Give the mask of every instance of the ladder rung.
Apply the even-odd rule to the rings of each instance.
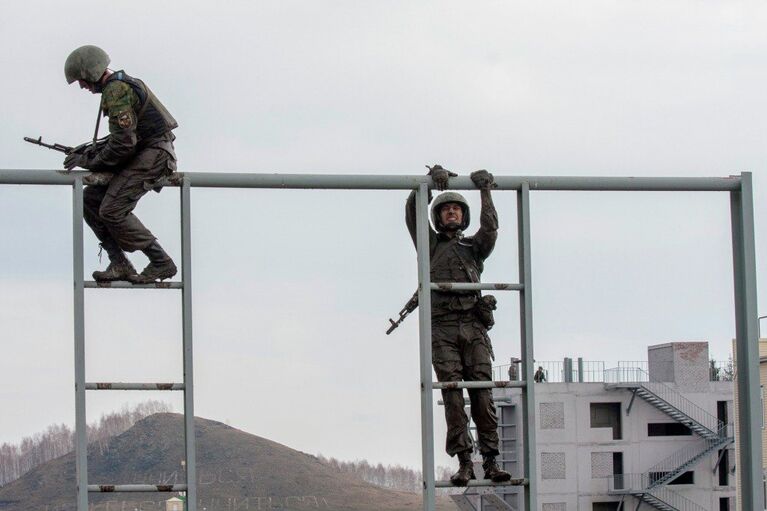
[[[526,387],[526,382],[522,381],[462,381],[458,382],[433,382],[432,385],[433,389],[477,389],[500,388],[517,388]]]
[[[142,390],[157,391],[155,390],[167,391],[184,390],[185,386],[184,383],[123,383],[119,382],[111,383],[106,382],[100,383],[85,383],[85,390]]]
[[[159,282],[155,282],[147,284],[135,284],[125,281],[101,282],[91,281],[84,281],[84,288],[97,289],[103,288],[116,289],[183,289],[183,283],[177,281]]]
[[[163,485],[137,484],[128,484],[126,485],[88,485],[88,492],[102,493],[121,492],[172,492],[187,491],[188,486],[185,484]]]
[[[457,282],[453,283],[449,282],[442,282],[438,283],[431,283],[431,290],[497,290],[521,291],[523,288],[523,284],[511,283],[469,283]]]
[[[528,486],[528,480],[523,478],[513,478],[509,481],[500,483],[493,482],[492,480],[483,479],[479,480],[470,480],[468,483],[468,487],[479,487],[502,486]],[[435,487],[440,488],[459,488],[457,485],[453,485],[451,481],[448,480],[444,481],[435,481]]]

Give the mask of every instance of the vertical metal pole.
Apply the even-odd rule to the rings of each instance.
[[[73,184],[73,277],[74,299],[74,321],[75,405],[76,410],[75,425],[76,475],[77,481],[77,511],[88,511],[88,503],[87,438],[85,376],[85,345],[84,322],[84,269],[83,246],[83,184],[82,177],[77,176]]]
[[[737,382],[739,401],[738,431],[740,446],[738,469],[741,487],[741,500],[740,509],[747,510],[765,509],[762,485],[762,457],[760,385],[757,307],[753,205],[751,173],[741,173],[741,191],[730,192],[731,206],[736,327]]]
[[[192,279],[191,256],[191,198],[189,177],[185,177],[181,189],[181,209],[182,273],[183,287],[182,291],[183,339],[183,365],[185,389],[184,394],[184,419],[186,482],[188,486],[186,497],[186,511],[197,511],[196,449],[195,444],[194,411],[193,345],[192,326]]]
[[[577,358],[578,370],[578,382],[583,384],[584,380],[584,362],[582,357]]]
[[[525,181],[517,193],[518,225],[519,275],[523,288],[520,294],[520,316],[522,373],[527,384],[523,389],[523,421],[524,425],[523,444],[523,462],[525,470],[525,476],[530,483],[524,491],[525,511],[534,511],[538,510],[537,501],[537,460],[536,447],[535,408],[534,360],[532,318],[531,263],[530,213],[529,194],[529,184]]]
[[[419,318],[420,373],[421,383],[421,423],[422,445],[422,471],[424,484],[423,493],[423,511],[435,511],[435,487],[433,409],[431,330],[430,254],[428,212],[428,185],[421,182],[417,194],[416,226],[417,230],[417,246]]]

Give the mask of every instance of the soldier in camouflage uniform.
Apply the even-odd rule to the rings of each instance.
[[[433,365],[438,381],[490,381],[492,377],[492,347],[487,332],[492,325],[492,312],[487,308],[494,309],[494,298],[490,296],[482,297],[478,291],[432,291],[432,343]],[[473,237],[464,237],[462,231],[470,224],[469,205],[463,196],[454,192],[442,193],[432,203],[432,219],[435,230],[430,229],[431,282],[480,282],[484,261],[492,252],[497,238],[498,218],[489,191],[494,184],[493,175],[484,170],[471,173],[471,179],[481,191],[480,229]],[[462,389],[442,391],[447,426],[446,451],[451,456],[458,455],[460,468],[450,479],[455,486],[466,486],[471,479],[475,479],[471,457],[473,446],[468,431],[468,421]],[[510,474],[500,469],[495,459],[499,452],[496,412],[491,389],[470,389],[471,414],[477,428],[477,446],[482,455],[485,478],[497,482],[510,481]],[[409,195],[406,207],[406,223],[414,243],[416,243],[415,191]],[[441,191],[446,188],[449,177],[456,175],[437,165],[429,170],[436,187]]]
[[[94,46],[83,46],[73,51],[65,62],[65,75],[68,83],[78,82],[81,88],[101,94],[100,108],[103,115],[109,118],[109,134],[105,144],[96,151],[68,155],[63,162],[67,170],[79,167],[90,170],[112,172],[114,176],[108,185],[91,185],[84,189],[84,219],[93,230],[108,255],[110,263],[106,270],[93,272],[94,280],[101,281],[129,280],[135,283],[147,283],[172,277],[177,273],[176,265],[151,233],[132,212],[140,198],[152,189],[159,191],[158,181],[176,170],[176,160],[172,130],[177,127],[176,121],[146,85],[122,71],[115,72],[108,68],[110,59],[104,51]],[[139,275],[124,253],[140,250],[149,258],[149,265]]]

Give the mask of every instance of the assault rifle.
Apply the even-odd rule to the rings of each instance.
[[[417,290],[399,313],[399,317],[397,321],[395,321],[390,318],[389,320],[391,324],[389,328],[386,332],[387,335],[391,334],[404,320],[404,319],[418,307],[418,293]]]
[[[96,151],[102,148],[106,143],[108,136],[106,136],[99,139],[95,142],[91,141],[73,147],[64,145],[57,143],[49,144],[42,142],[42,137],[38,137],[37,139],[28,137],[24,137],[24,141],[43,147],[67,154],[83,153],[91,150],[95,147]]]

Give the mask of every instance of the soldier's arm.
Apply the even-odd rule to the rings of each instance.
[[[102,93],[102,111],[108,116],[110,134],[105,145],[93,158],[91,168],[116,166],[125,161],[135,154],[137,143],[137,112],[139,104],[138,98],[130,86],[122,81],[115,80],[107,84]]]
[[[405,218],[406,224],[411,236],[413,243],[417,247],[416,209],[416,190],[413,190],[408,197],[405,210]],[[429,224],[429,237],[430,247],[436,242],[436,234]],[[427,201],[431,203],[432,195],[431,190],[429,190]]]
[[[498,236],[498,229],[499,225],[497,212],[494,205],[491,194],[491,189],[494,182],[491,174],[484,171],[478,171],[472,174],[472,179],[480,188],[481,207],[480,218],[480,227],[474,238],[474,245],[479,256],[483,259],[487,258],[493,250]],[[481,172],[485,172],[480,176],[477,174]]]

